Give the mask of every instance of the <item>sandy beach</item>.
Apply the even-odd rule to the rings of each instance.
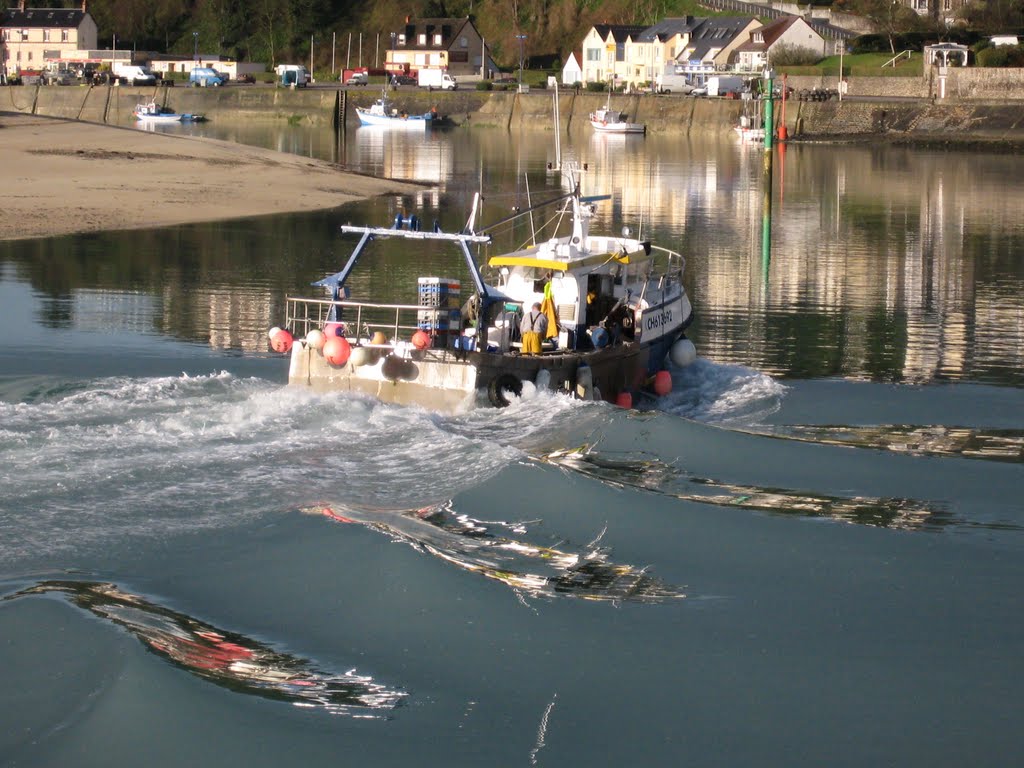
[[[418,188],[407,183],[347,173],[324,161],[216,140],[167,135],[52,118],[0,113],[0,161],[4,190],[0,214],[0,241],[110,230],[133,229],[315,209],[332,208],[358,199],[393,192],[407,192]]]

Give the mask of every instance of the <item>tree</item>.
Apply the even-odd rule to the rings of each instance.
[[[918,15],[910,8],[897,0],[843,0],[841,8],[852,14],[861,16],[869,20],[875,27],[877,31],[888,39],[891,52],[895,54],[895,38],[901,33],[915,30],[921,25]],[[841,7],[838,2],[836,6]]]

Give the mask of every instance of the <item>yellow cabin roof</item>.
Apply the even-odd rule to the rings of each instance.
[[[504,255],[492,257],[487,264],[493,267],[508,266],[531,267],[542,270],[561,271],[600,264],[613,260],[621,264],[627,265],[643,259],[639,258],[632,260],[630,255],[617,255],[610,253],[594,254],[582,259],[573,260],[572,262],[526,255]],[[639,256],[646,258],[646,254],[635,254]]]

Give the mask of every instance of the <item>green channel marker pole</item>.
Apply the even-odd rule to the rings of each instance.
[[[768,279],[768,269],[771,257],[771,226],[772,204],[773,168],[773,139],[774,127],[773,104],[773,71],[767,67],[764,71],[764,87],[762,92],[766,99],[764,114],[764,193],[762,231],[762,263],[765,281]]]

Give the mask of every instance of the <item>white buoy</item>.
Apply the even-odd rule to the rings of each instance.
[[[352,348],[349,360],[352,365],[358,367],[367,365],[375,361],[375,357],[370,349],[360,346]]]
[[[314,329],[308,332],[305,338],[306,344],[314,349],[321,350],[326,342],[326,338],[322,331]]]
[[[594,392],[592,372],[591,368],[587,365],[580,365],[577,370],[576,395],[579,399],[586,400],[594,400]]]
[[[279,327],[276,326],[269,329],[268,334],[267,334],[269,339],[272,339],[277,332],[281,330]]]
[[[669,355],[672,362],[678,367],[685,367],[693,363],[697,358],[697,353],[694,345],[688,338],[680,338],[671,346]]]
[[[545,391],[549,389],[550,385],[550,372],[546,369],[540,369],[537,374],[534,383],[537,391]]]

